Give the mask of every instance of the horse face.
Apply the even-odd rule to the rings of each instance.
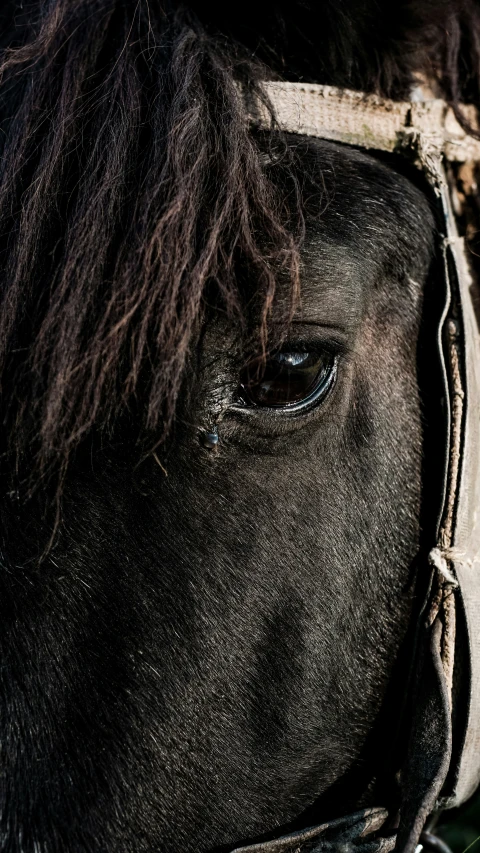
[[[417,377],[417,350],[422,292],[430,261],[433,226],[426,198],[408,180],[371,157],[333,144],[296,140],[299,166],[323,186],[322,199],[305,199],[306,237],[302,257],[302,293],[282,354],[309,356],[330,371],[327,390],[312,401],[309,385],[294,411],[245,388],[246,353],[240,335],[217,314],[204,330],[196,364],[187,380],[171,443],[134,469],[120,446],[93,464],[77,463],[66,484],[61,535],[35,588],[43,590],[17,618],[22,689],[9,684],[17,702],[40,695],[23,759],[16,756],[17,801],[29,808],[29,826],[48,826],[52,802],[58,803],[54,825],[63,822],[72,851],[79,839],[95,839],[95,850],[204,850],[257,836],[289,823],[321,796],[337,790],[336,812],[370,800],[365,791],[386,748],[378,722],[412,609],[414,560],[419,546],[422,435]],[[204,433],[218,427],[217,447],[205,446]],[[390,729],[397,713],[389,703]]]

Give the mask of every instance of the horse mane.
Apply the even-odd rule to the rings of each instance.
[[[213,301],[244,325],[253,294],[260,306],[259,338],[264,348],[278,274],[291,282],[292,302],[299,286],[299,250],[304,229],[292,162],[285,146],[273,169],[262,154],[263,143],[248,131],[238,93],[238,82],[254,87],[262,77],[315,81],[377,92],[394,98],[406,98],[418,71],[434,81],[458,113],[462,98],[480,105],[480,11],[473,0],[398,3],[393,11],[377,0],[361,0],[260,4],[219,4],[196,0],[187,6],[156,0],[35,0],[26,4],[5,0],[0,15],[0,209],[1,221],[0,403],[3,423],[2,456],[7,485],[28,488],[56,469],[64,470],[74,450],[92,431],[111,433],[125,413],[137,412],[139,441],[155,444],[168,435],[192,342],[197,338],[205,311]]]

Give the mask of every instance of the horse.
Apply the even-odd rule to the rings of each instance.
[[[0,13],[1,409],[1,849],[7,853],[177,853],[226,851],[377,806],[396,814],[415,629],[425,590],[418,568],[431,545],[428,497],[438,488],[435,392],[427,366],[439,265],[438,220],[425,179],[406,163],[340,143],[286,133],[274,121],[265,129],[249,123],[242,90],[261,98],[264,80],[307,81],[405,100],[423,76],[458,113],[461,100],[480,105],[480,12],[474,0],[397,2],[390,10],[375,0],[227,5],[169,0],[4,0]]]

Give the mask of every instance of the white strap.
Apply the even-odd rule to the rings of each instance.
[[[264,91],[273,107],[278,124],[284,131],[336,141],[355,146],[392,152],[401,148],[410,147],[424,150],[426,157],[430,151],[435,160],[443,155],[447,160],[461,162],[480,159],[480,141],[467,135],[456,119],[452,109],[441,99],[405,102],[389,100],[375,95],[323,85],[270,81],[262,84]],[[270,126],[270,116],[265,106],[259,102],[248,102],[248,109],[251,119],[262,126]],[[463,106],[462,111],[469,122],[476,128],[475,110],[473,106]],[[424,158],[420,154],[424,168]]]

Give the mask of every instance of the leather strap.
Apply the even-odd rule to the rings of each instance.
[[[396,836],[390,832],[379,837],[378,833],[387,821],[388,811],[378,808],[361,810],[349,816],[283,836],[273,840],[237,848],[231,853],[321,853],[367,853],[391,853],[395,845]]]

